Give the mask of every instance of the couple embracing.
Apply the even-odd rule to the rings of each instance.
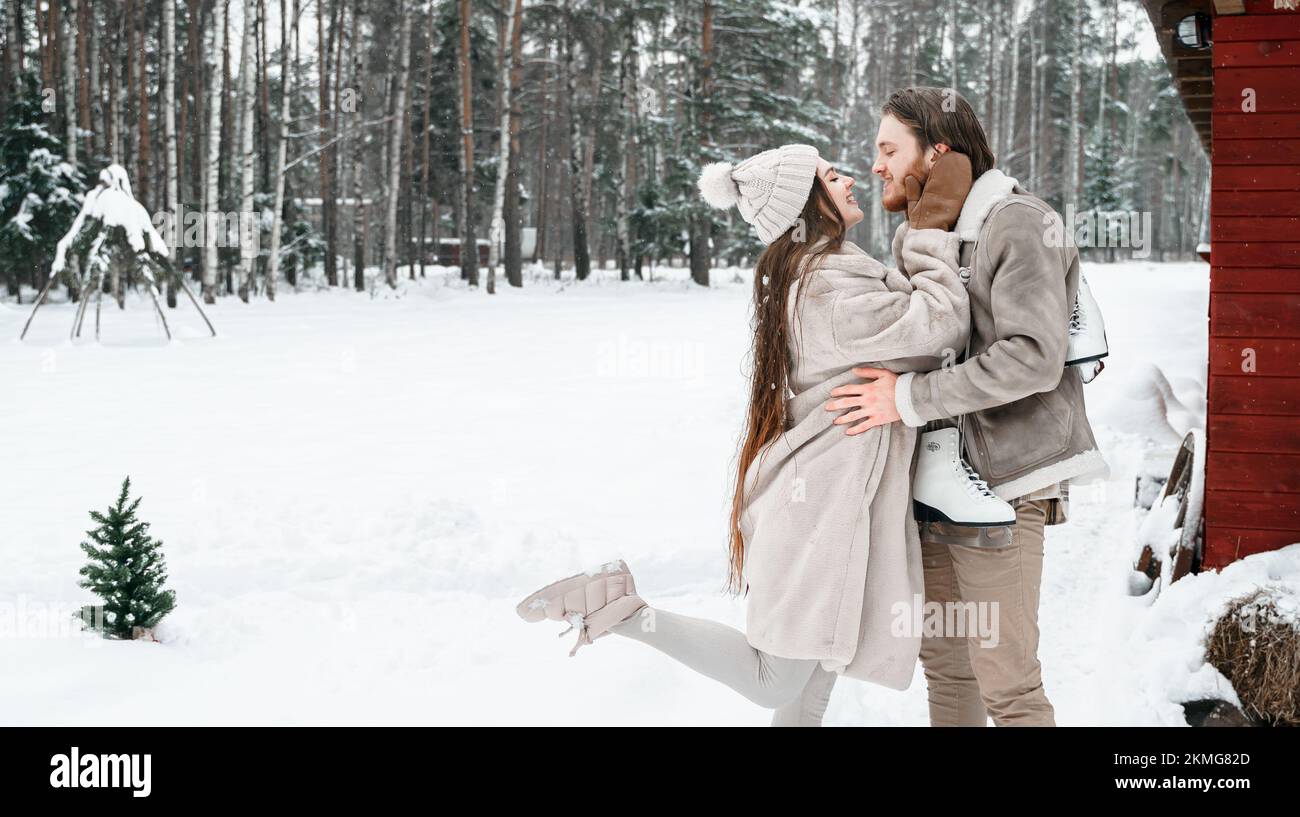
[[[855,179],[838,171],[811,146],[786,144],[736,163],[709,165],[700,176],[701,194],[715,207],[735,206],[766,246],[754,271],[753,371],[731,515],[729,577],[733,589],[747,591],[746,631],[650,606],[638,595],[631,572],[621,559],[553,583],[522,600],[517,611],[526,621],[566,620],[579,631],[574,649],[610,633],[645,642],[773,711],[773,725],[819,725],[839,675],[902,690],[922,663],[933,725],[1055,725],[1038,661],[1038,614],[1045,527],[1065,521],[1069,481],[1106,472],[1085,414],[1082,367],[1071,360],[1069,331],[1081,280],[1077,250],[1045,238],[1058,214],[999,170],[980,123],[967,101],[947,88],[911,88],[894,93],[882,108],[873,173],[880,177],[884,209],[908,214],[892,241],[894,267],[887,267],[845,238],[864,215],[854,194]],[[972,631],[963,621],[992,624]]]

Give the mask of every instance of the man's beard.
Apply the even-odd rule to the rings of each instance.
[[[915,176],[923,186],[929,175],[923,157],[918,157],[914,165],[901,176],[895,176],[892,185],[883,185],[882,190],[882,207],[888,212],[901,212],[906,210],[908,203],[903,179],[908,175]]]

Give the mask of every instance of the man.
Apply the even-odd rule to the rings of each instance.
[[[917,87],[895,92],[883,106],[873,171],[883,179],[883,207],[894,212],[907,208],[904,180],[910,174],[923,184],[938,157],[951,149],[971,158],[973,183],[955,227],[962,240],[962,271],[967,280],[972,318],[970,344],[959,363],[933,372],[898,374],[866,366],[855,371],[871,381],[837,388],[826,408],[851,410],[836,420],[850,435],[899,419],[911,427],[958,417],[968,463],[1016,510],[1016,522],[1011,528],[967,528],[936,522],[922,525],[921,539],[927,603],[986,605],[998,624],[997,640],[949,633],[922,639],[921,658],[927,682],[932,725],[986,725],[989,715],[997,725],[1055,725],[1054,710],[1043,689],[1038,656],[1038,612],[1045,526],[1065,522],[1069,480],[1106,471],[1087,419],[1079,370],[1065,367],[1069,321],[1079,284],[1078,250],[1052,237],[1065,234],[1056,212],[996,168],[984,131],[970,105],[951,89]]]

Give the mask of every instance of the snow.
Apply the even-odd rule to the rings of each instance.
[[[108,228],[117,226],[123,228],[127,240],[133,251],[138,254],[148,250],[163,256],[169,256],[169,249],[155,228],[146,209],[133,198],[131,186],[125,170],[119,165],[112,164],[100,171],[98,185],[87,193],[81,209],[66,235],[58,241],[52,272],[56,274],[62,271],[66,263],[66,255],[81,230],[86,219],[99,219],[102,223],[99,236],[91,247],[89,257],[94,265]],[[144,275],[151,276],[146,269]]]
[[[1250,595],[1260,587],[1275,591],[1280,615],[1300,630],[1300,612],[1295,605],[1300,596],[1300,543],[1276,551],[1251,555],[1233,563],[1221,571],[1188,576],[1166,587],[1146,615],[1138,617],[1133,631],[1120,646],[1120,653],[1127,659],[1114,667],[1133,690],[1135,699],[1147,709],[1148,719],[1156,725],[1185,725],[1181,702],[1211,698],[1226,700],[1240,707],[1240,702],[1227,679],[1204,659],[1205,640],[1231,601]]]
[[[38,240],[29,227],[34,215],[33,208],[39,208],[43,202],[35,193],[28,193],[23,199],[20,209],[11,220],[20,234],[29,241]]]
[[[35,190],[29,190],[24,194],[17,211],[9,221],[18,235],[28,242],[37,242],[38,238],[32,228],[32,222],[40,216],[42,209],[55,205],[80,206],[80,198],[72,193],[64,183],[70,183],[78,178],[76,169],[70,164],[58,158],[48,148],[37,148],[30,151],[25,171],[19,175],[25,176],[25,183],[20,188],[34,184],[40,189],[41,195]],[[12,190],[8,183],[0,183],[0,201],[7,200]]]
[[[186,301],[168,317],[178,340],[168,346],[157,334],[147,295],[132,294],[125,310],[105,309],[102,344],[65,339],[74,305],[54,302],[23,344],[15,341],[28,308],[0,303],[0,379],[6,462],[0,473],[0,630],[0,665],[23,670],[0,674],[0,724],[354,724],[515,723],[766,724],[770,713],[640,643],[610,635],[570,659],[562,623],[525,624],[515,616],[514,604],[547,582],[624,557],[651,604],[744,627],[744,602],[722,594],[729,473],[744,407],[749,285],[726,269],[706,291],[688,283],[683,269],[657,269],[655,283],[618,283],[610,270],[580,284],[536,270],[522,291],[499,283],[497,296],[465,290],[452,270],[436,268],[434,278],[399,290],[282,292],[275,303],[224,298],[210,310],[221,334],[213,340]],[[1062,724],[1166,723],[1170,717],[1162,678],[1180,695],[1211,683],[1168,620],[1200,620],[1183,608],[1126,595],[1139,516],[1131,508],[1134,477],[1153,443],[1128,420],[1133,378],[1157,365],[1182,401],[1205,382],[1207,267],[1204,263],[1088,265],[1087,276],[1105,316],[1112,352],[1105,371],[1084,392],[1112,473],[1109,482],[1075,489],[1069,523],[1048,530],[1041,622],[1044,682]],[[160,642],[107,642],[80,637],[66,621],[91,596],[76,587],[89,509],[107,507],[128,473],[152,535],[161,540],[178,606],[155,630]],[[926,724],[925,684],[919,666],[912,686],[903,693],[844,679],[835,687],[828,724]],[[1216,599],[1174,586],[1167,595],[1188,605]]]

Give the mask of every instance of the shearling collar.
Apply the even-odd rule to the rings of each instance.
[[[987,171],[975,180],[962,208],[955,229],[962,241],[975,241],[986,217],[997,202],[1009,195],[1018,184],[1017,180],[995,168]]]

